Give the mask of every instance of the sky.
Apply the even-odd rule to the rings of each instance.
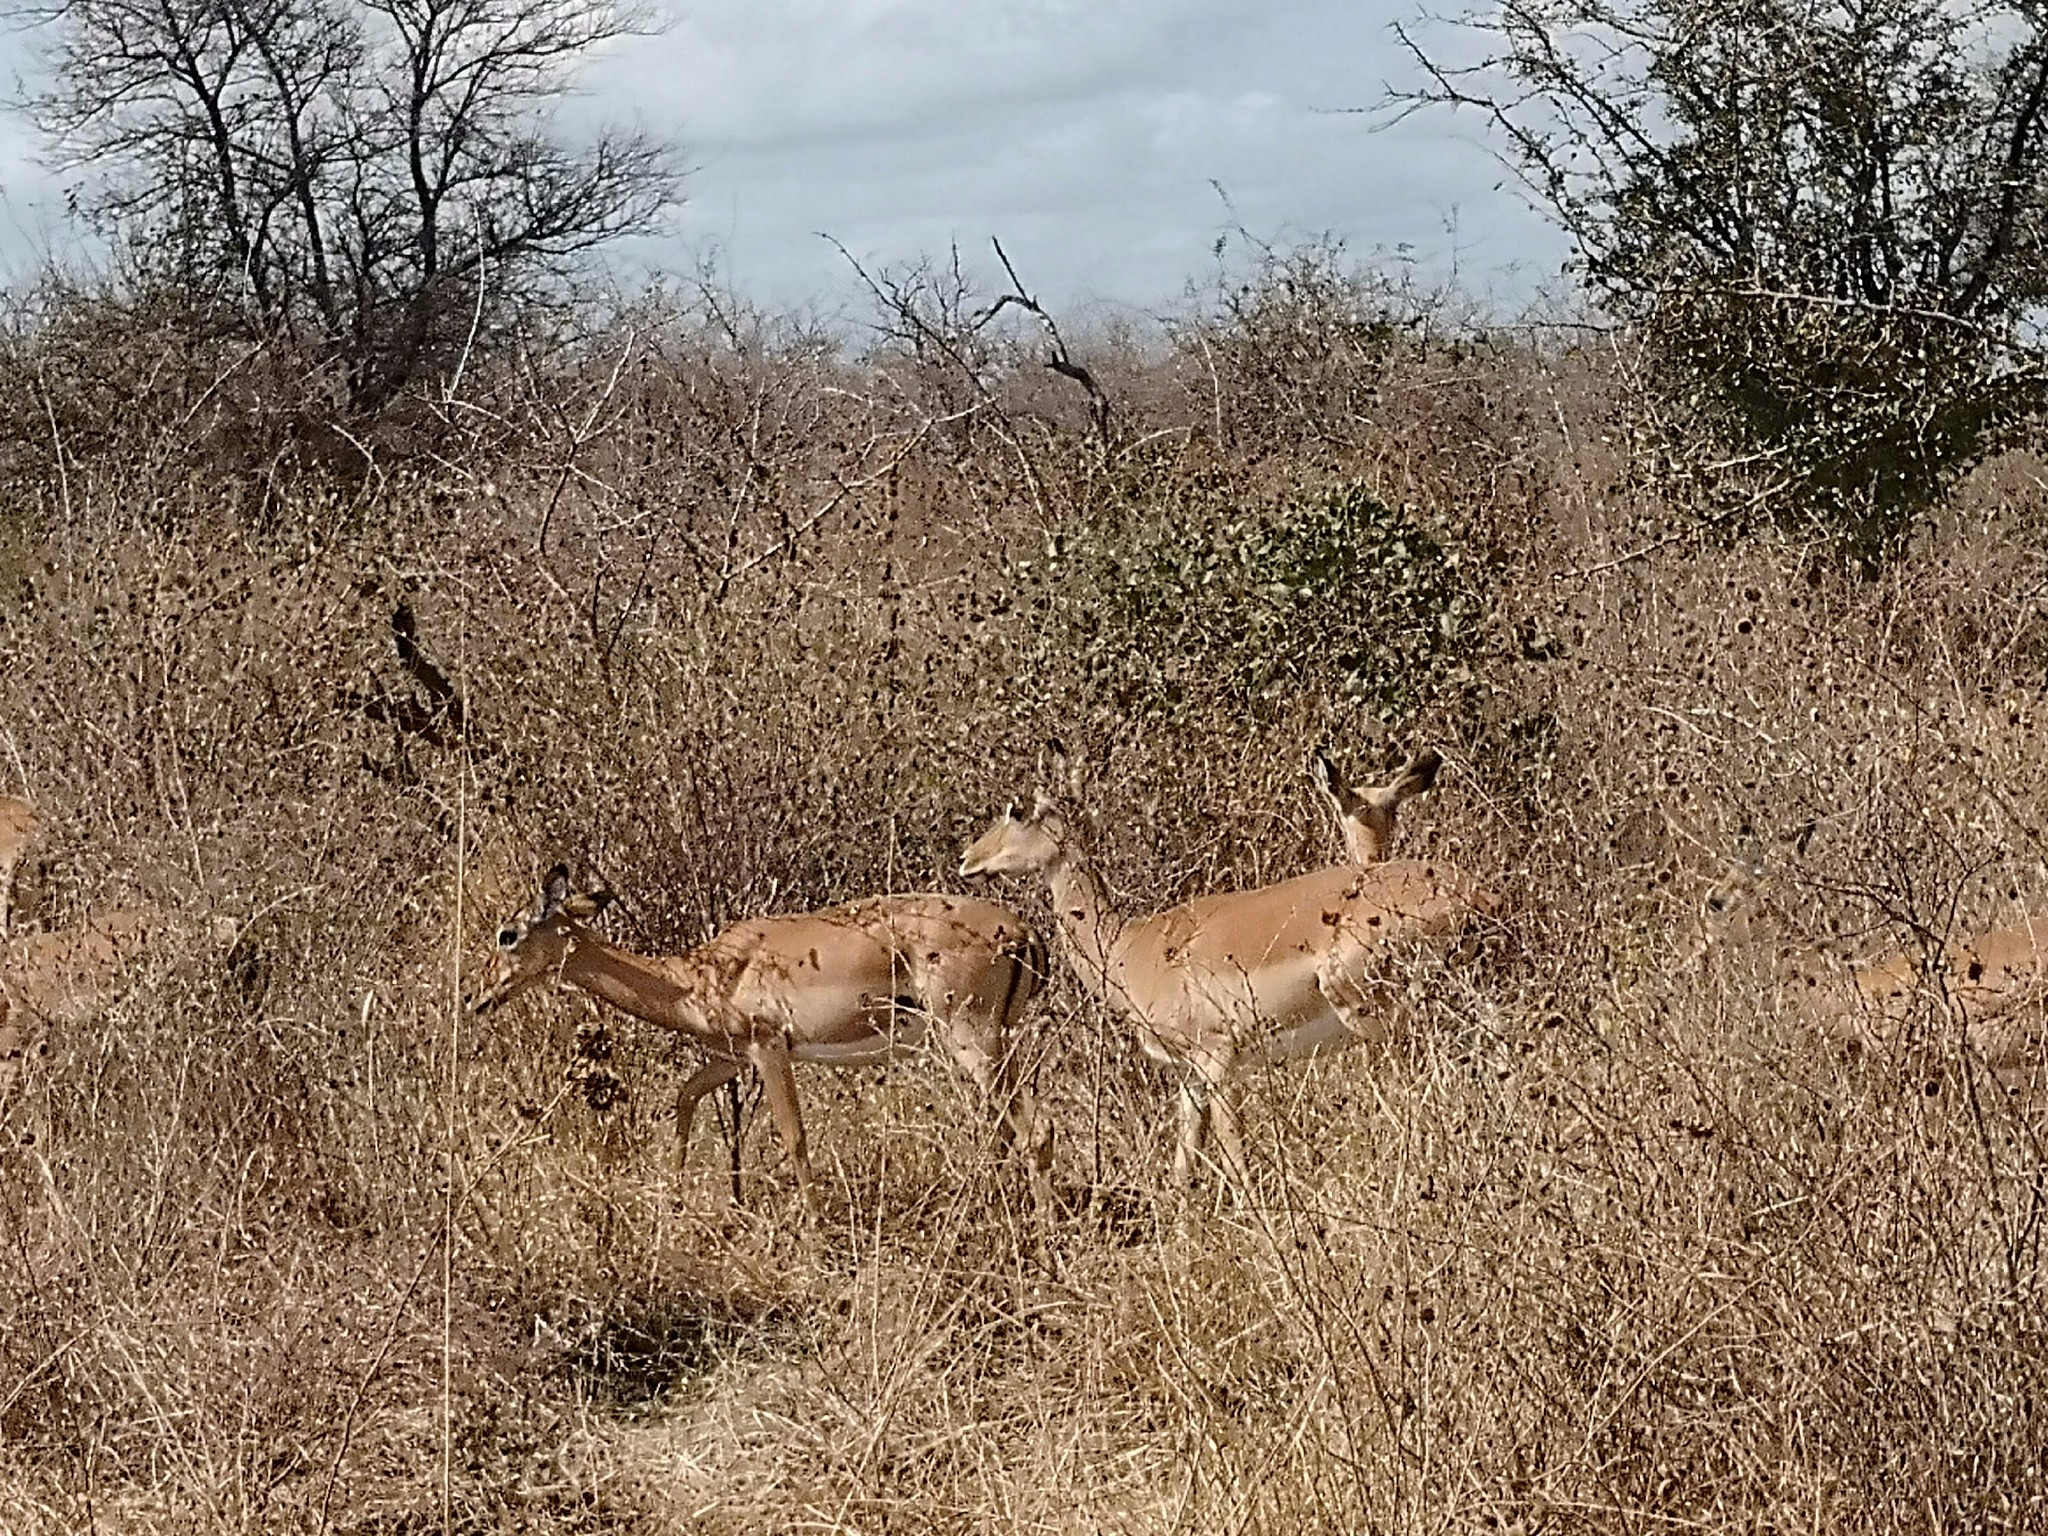
[[[990,238],[1000,239],[1029,289],[1065,313],[1157,312],[1215,270],[1214,247],[1237,228],[1274,246],[1334,235],[1362,262],[1406,260],[1508,310],[1553,283],[1565,252],[1561,237],[1530,207],[1472,119],[1431,111],[1396,122],[1382,107],[1388,86],[1413,79],[1390,25],[1413,7],[1340,0],[656,0],[665,31],[622,42],[585,66],[582,94],[561,111],[634,125],[679,143],[692,170],[671,233],[621,254],[626,273],[697,272],[709,261],[736,292],[772,305],[845,304],[858,281],[827,234],[865,264],[884,268],[959,248],[971,270],[993,273]],[[65,220],[65,184],[44,166],[33,130],[16,115],[0,121],[0,279],[14,279],[82,238]],[[33,39],[0,34],[0,69],[32,82]]]

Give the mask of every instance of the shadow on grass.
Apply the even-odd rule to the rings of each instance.
[[[808,1354],[812,1349],[797,1311],[784,1304],[743,1305],[684,1296],[648,1300],[621,1300],[559,1320],[554,1329],[562,1344],[550,1374],[569,1383],[590,1402],[618,1409],[644,1408],[683,1393],[735,1359]]]

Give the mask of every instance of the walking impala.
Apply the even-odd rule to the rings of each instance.
[[[1010,808],[964,853],[962,875],[1036,872],[1047,882],[1066,954],[1085,985],[1132,1026],[1146,1055],[1185,1071],[1174,1176],[1188,1177],[1211,1123],[1229,1171],[1241,1177],[1246,1169],[1230,1090],[1234,1079],[1251,1068],[1389,1038],[1405,1017],[1411,963],[1452,946],[1474,918],[1497,912],[1497,900],[1467,876],[1438,863],[1414,861],[1338,865],[1264,888],[1199,898],[1149,916],[1128,919],[1113,910],[1098,877],[1073,842],[1059,804],[1042,793],[1028,814]]]
[[[1347,787],[1329,757],[1320,749],[1313,754],[1310,769],[1333,814],[1349,861],[1356,865],[1376,864],[1389,856],[1399,808],[1405,801],[1433,788],[1441,765],[1441,756],[1433,750],[1420,751],[1385,785],[1356,790]]]
[[[1786,937],[1800,927],[1771,900],[1772,879],[1760,865],[1743,869],[1710,894],[1693,954],[1694,964],[1726,946],[1762,918],[1775,955],[1774,985],[1808,1029],[1825,1041],[1868,1056],[1890,1056],[1915,1045],[1916,1022],[1937,1024],[1949,1042],[1977,1056],[2005,1090],[2037,1096],[2048,1089],[2048,918],[2026,914],[2009,923],[1951,935],[1922,930],[1917,940],[1858,960],[1842,959],[1821,946]]]
[[[1956,1039],[1979,1057],[2001,1086],[2011,1091],[2037,1093],[2048,1087],[2043,1068],[2048,1065],[2048,920],[2028,916],[2017,922],[1921,947],[1896,948],[1861,962],[1832,967],[1811,956],[1801,956],[1785,977],[1795,1002],[1810,1024],[1836,1043],[1874,1054],[1897,1048],[1907,1035],[1917,999],[1926,999],[1957,1032]]]
[[[485,1015],[544,979],[559,978],[626,1012],[689,1037],[710,1059],[678,1091],[678,1166],[685,1159],[697,1102],[750,1065],[760,1073],[773,1122],[791,1157],[805,1200],[815,1207],[817,1195],[792,1072],[795,1061],[851,1067],[872,1064],[919,1045],[934,1025],[939,1041],[995,1108],[998,1146],[1020,1145],[1032,1159],[1035,1191],[1047,1200],[1049,1146],[1036,1139],[1031,1095],[1018,1078],[1011,1037],[1018,1019],[1046,975],[1044,948],[1020,916],[988,901],[937,894],[883,895],[807,914],[760,917],[734,924],[685,955],[652,957],[634,954],[608,942],[590,926],[610,894],[571,895],[567,869],[558,864],[546,878],[538,910],[500,930],[495,982],[471,1007]]]

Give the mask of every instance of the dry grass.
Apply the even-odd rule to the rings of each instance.
[[[1663,509],[1612,475],[1597,377],[1515,352],[1371,356],[1372,380],[1259,396],[1283,349],[1238,347],[1230,380],[1201,373],[1199,335],[1162,359],[1105,358],[1129,415],[1107,443],[1043,379],[677,334],[621,385],[558,380],[561,421],[599,425],[482,470],[248,506],[163,469],[73,464],[62,493],[0,522],[0,790],[28,790],[49,823],[14,893],[30,929],[146,901],[173,919],[100,1012],[51,1033],[0,1118],[0,1529],[139,1531],[2030,1531],[2048,1522],[2039,1123],[1952,1050],[1850,1064],[1808,1039],[1769,986],[1772,950],[1988,922],[2043,899],[2040,558],[2022,474],[1988,473],[1913,561],[1882,583],[1853,582],[1801,548],[1651,537]],[[1303,764],[1321,740],[1363,767],[1426,738],[1451,765],[1402,834],[1513,896],[1512,943],[1446,986],[1430,1031],[1399,1049],[1260,1078],[1247,1114],[1257,1198],[1166,1187],[1167,1086],[1063,976],[1035,1017],[1034,1061],[1067,1205],[1041,1251],[1021,1178],[985,1165],[980,1116],[938,1061],[801,1081],[831,1216],[809,1234],[772,1138],[747,1121],[741,1210],[709,1133],[673,1173],[671,1043],[561,996],[472,1027],[457,1004],[500,919],[558,856],[618,890],[622,938],[678,948],[737,915],[953,882],[959,847],[1036,774],[1050,731],[1088,747],[1104,870],[1135,907],[1300,870],[1335,850]],[[1488,610],[1392,725],[1315,673],[1231,700],[1183,678],[1134,715],[1081,643],[1105,610],[1045,566],[1047,534],[1220,523],[1340,482],[1425,509],[1483,586]],[[1751,930],[1698,957],[1694,916],[1707,889],[1758,862],[1777,893]],[[390,621],[403,601],[425,659],[403,660]],[[1341,434],[1313,431],[1326,400],[1347,401]]]

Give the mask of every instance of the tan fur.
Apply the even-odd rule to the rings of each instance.
[[[122,966],[141,948],[160,921],[151,908],[118,908],[63,930],[13,936],[0,945],[0,1105],[5,1105],[28,1058],[39,1048],[49,1027],[75,1024],[89,1017],[105,1003]]]
[[[1028,816],[1009,811],[965,852],[962,875],[1034,872],[1046,879],[1067,953],[1085,984],[1130,1023],[1147,1055],[1188,1070],[1174,1173],[1187,1177],[1211,1123],[1233,1172],[1245,1166],[1228,1087],[1245,1067],[1387,1039],[1403,1021],[1410,963],[1426,954],[1440,954],[1455,942],[1475,915],[1497,911],[1497,901],[1468,877],[1443,865],[1410,861],[1334,866],[1266,888],[1201,898],[1150,916],[1128,920],[1112,910],[1098,878],[1071,844],[1063,816],[1043,797]]]
[[[1931,949],[1894,949],[1859,963],[1830,968],[1811,955],[1800,956],[1784,970],[1783,982],[1806,1017],[1826,1038],[1870,1053],[1889,1053],[1905,1043],[1916,1009],[1925,1008],[1938,1029],[1944,1021],[1960,1032],[1960,1039],[2008,1090],[2039,1094],[2048,1084],[2048,920],[2028,916],[2014,923],[1963,936]]]
[[[1019,1140],[1033,1154],[1042,1197],[1047,1148],[1037,1140],[1029,1092],[1017,1079],[1011,1035],[1044,974],[1044,950],[1021,917],[987,901],[938,894],[886,895],[808,914],[761,917],[735,924],[687,954],[655,957],[636,955],[608,942],[589,926],[605,897],[568,897],[565,869],[549,876],[540,911],[502,931],[495,984],[472,1007],[482,1015],[546,978],[557,977],[643,1020],[688,1036],[710,1059],[678,1092],[678,1162],[685,1156],[697,1102],[750,1064],[760,1072],[772,1117],[790,1153],[805,1198],[815,1201],[815,1187],[791,1069],[798,1060],[853,1065],[884,1059],[913,1042],[926,1023],[995,1107],[999,1144]]]
[[[1774,881],[1762,864],[1737,869],[1708,894],[1687,971],[1730,945],[1763,944],[1775,951],[1774,981],[1779,993],[1817,1038],[1860,1054],[1909,1062],[1931,1048],[1960,1046],[1981,1060],[2006,1090],[2039,1098],[2048,1088],[2048,919],[2028,914],[2008,923],[1887,949],[1848,961],[1809,943],[1786,942],[1799,924],[1773,900]]]
[[[4,939],[10,931],[11,895],[17,868],[39,829],[41,819],[30,802],[11,796],[0,796],[0,939]]]

